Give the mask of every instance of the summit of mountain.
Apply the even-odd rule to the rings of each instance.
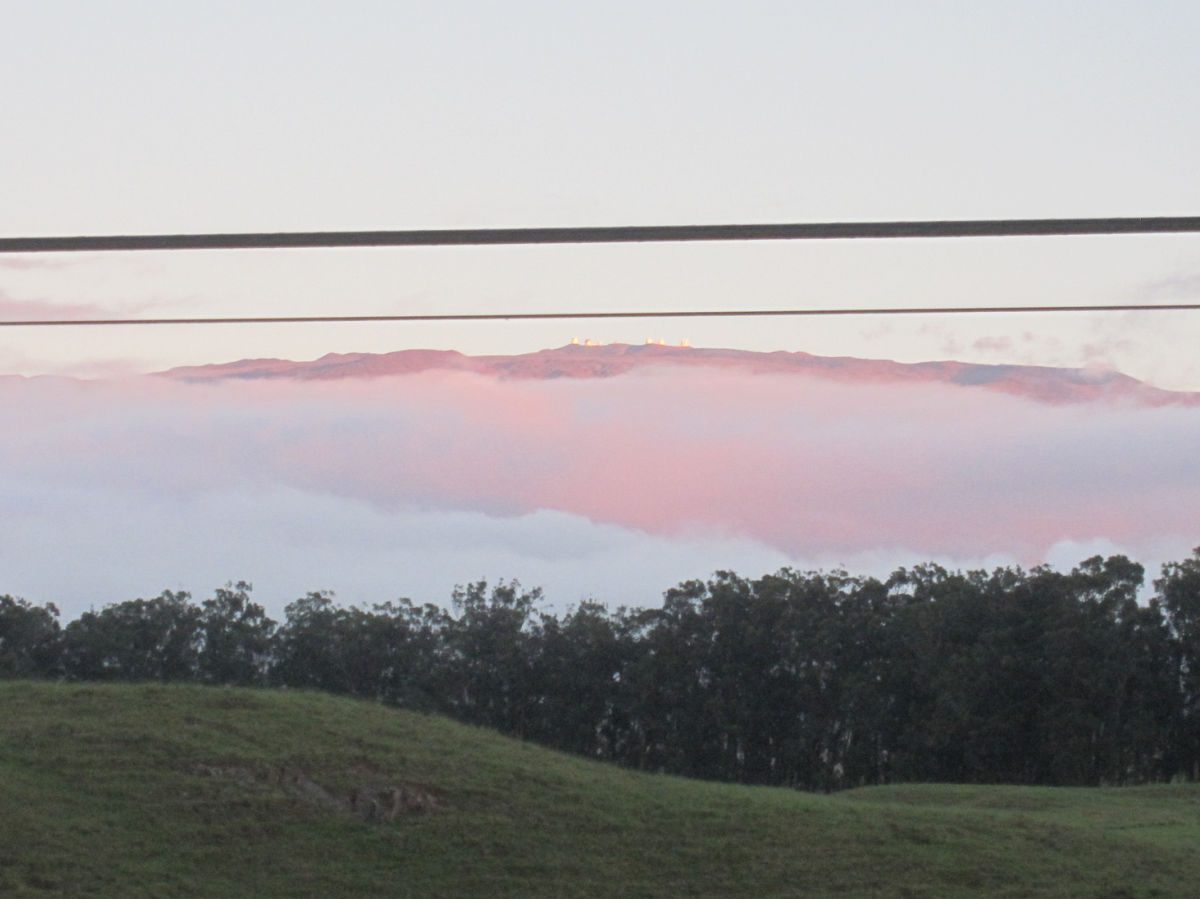
[[[935,383],[1002,392],[1050,403],[1070,403],[1100,400],[1124,400],[1146,405],[1200,404],[1200,393],[1163,390],[1116,371],[1017,364],[986,364],[944,360],[909,363],[883,359],[825,356],[799,351],[760,351],[647,344],[641,345],[614,343],[599,345],[573,344],[516,355],[467,355],[453,350],[409,349],[386,353],[331,353],[314,360],[250,359],[226,363],[175,368],[161,373],[164,377],[191,382],[258,379],[316,380],[393,377],[435,371],[466,372],[503,379],[586,379],[615,377],[641,370],[666,368],[717,369],[759,375],[796,375],[850,384],[900,384]]]

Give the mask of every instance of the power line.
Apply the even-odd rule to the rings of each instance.
[[[39,253],[381,247],[530,245],[714,241],[882,239],[1200,233],[1200,217],[1117,217],[1105,218],[804,223],[664,226],[641,226],[294,232],[209,234],[162,234],[0,238],[0,254]],[[46,320],[0,320],[0,327],[117,326],[140,325],[216,325],[377,322],[493,321],[595,319],[914,315],[926,314],[1041,313],[1198,310],[1200,304],[1110,304],[1073,306],[1048,305],[967,307],[887,307],[563,312],[296,316],[255,316]]]
[[[575,319],[703,318],[750,317],[937,315],[1146,311],[1200,311],[1200,303],[1187,304],[1133,304],[934,307],[896,307],[688,310],[499,313],[383,314],[304,316],[258,316],[45,320],[0,320],[0,327],[38,327],[218,325],[340,323],[397,322],[562,320]]]
[[[720,241],[817,240],[1045,236],[1187,233],[1200,232],[1200,216],[1136,217],[935,221],[852,222],[659,226],[621,226],[235,233],[216,234],[162,234],[0,238],[0,253],[122,252],[126,251],[276,249],[376,247],[525,245]]]

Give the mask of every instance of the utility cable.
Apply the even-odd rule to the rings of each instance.
[[[276,249],[378,247],[527,245],[719,241],[816,240],[1046,236],[1185,233],[1200,232],[1200,216],[1138,217],[1023,219],[699,225],[503,228],[188,234],[168,234],[13,237],[0,237],[0,253],[122,252],[126,251]]]
[[[260,316],[15,320],[0,320],[0,327],[19,327],[219,325],[340,323],[390,322],[442,322],[665,318],[726,318],[828,316],[958,315],[969,314],[1060,313],[1143,311],[1200,311],[1200,303],[1174,304],[1125,304],[934,307],[894,307],[685,310],[546,312],[326,315],[320,316]]]

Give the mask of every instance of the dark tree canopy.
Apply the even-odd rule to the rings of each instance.
[[[53,605],[35,606],[22,599],[0,594],[0,677],[43,677],[56,672],[61,653],[61,631],[58,622],[58,610]]]

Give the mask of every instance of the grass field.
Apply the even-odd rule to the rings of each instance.
[[[663,896],[856,896],[889,897],[1033,896],[1200,896],[1200,789],[1194,786],[1107,789],[911,786],[866,789],[828,796],[704,783],[635,773],[581,760],[443,720],[319,694],[177,687],[1,683],[0,688],[0,895],[189,896]]]

